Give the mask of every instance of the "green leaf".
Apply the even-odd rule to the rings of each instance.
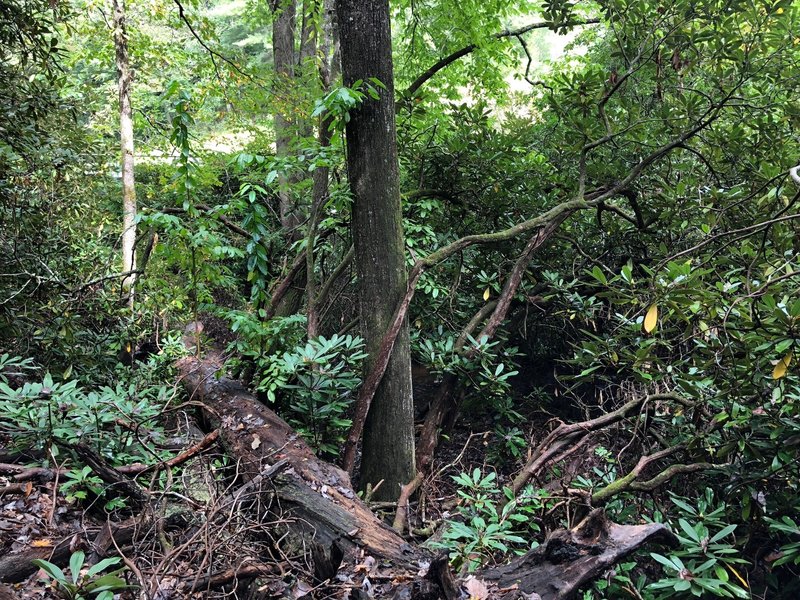
[[[87,573],[87,577],[92,577],[97,574],[109,567],[117,564],[121,561],[121,557],[111,557],[102,560],[97,563],[90,568]]]
[[[679,519],[679,524],[682,529],[692,540],[696,542],[700,542],[701,540],[700,536],[696,530],[684,519]]]
[[[84,562],[85,556],[84,552],[79,550],[75,552],[71,555],[69,563],[71,575],[73,583],[77,583],[79,579],[81,567],[82,567]]]
[[[650,553],[651,557],[658,562],[669,569],[675,571],[680,571],[680,567],[675,564],[671,559],[656,553]]]
[[[673,497],[671,499],[673,503],[684,511],[694,516],[698,514],[695,508],[683,501],[677,498]]]
[[[48,561],[40,559],[35,559],[30,562],[43,570],[52,578],[59,582],[65,583],[68,581],[62,570],[56,565]]]
[[[599,266],[594,266],[590,274],[598,281],[604,285],[608,284],[607,278]]]
[[[728,536],[737,528],[737,524],[730,524],[722,529],[709,540],[709,543],[714,543]]]

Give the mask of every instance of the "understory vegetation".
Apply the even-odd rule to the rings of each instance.
[[[0,592],[27,598],[381,598],[403,578],[366,550],[350,557],[269,493],[255,495],[240,449],[255,452],[265,440],[249,435],[257,423],[222,413],[187,383],[185,364],[213,365],[214,380],[239,382],[230,404],[249,392],[296,432],[263,461],[280,470],[301,441],[352,477],[354,488],[322,478],[310,486],[324,498],[356,495],[427,557],[445,556],[463,598],[537,598],[490,583],[491,573],[602,508],[609,523],[624,526],[666,525],[671,543],[632,546],[573,592],[581,600],[700,598],[790,599],[800,597],[800,175],[800,6],[790,0],[406,1],[389,2],[394,79],[349,76],[341,23],[349,3],[328,0],[202,1],[0,0],[0,556],[31,555],[25,566],[0,561]],[[377,190],[361,184],[352,162],[356,143],[377,154],[378,140],[357,137],[360,116],[389,98],[398,184],[384,191],[400,200],[397,227],[367,244],[362,208]],[[393,269],[401,284],[365,290],[363,284],[398,244],[406,269]],[[128,69],[134,191],[125,174],[123,80]],[[390,467],[405,461],[414,472],[400,477]],[[386,405],[408,417],[385,422]],[[392,166],[385,162],[373,167],[390,182]],[[366,212],[388,216],[391,207],[372,204]],[[393,391],[402,375],[413,394]],[[123,198],[134,216],[123,226]],[[133,229],[134,243],[128,252],[123,233]],[[372,0],[351,12],[379,10]]]

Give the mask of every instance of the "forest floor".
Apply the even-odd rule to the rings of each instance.
[[[350,590],[373,588],[377,598],[381,588],[396,582],[399,575],[366,554],[357,563],[321,571],[318,550],[286,543],[294,521],[283,517],[280,505],[260,506],[262,495],[241,496],[238,467],[219,444],[193,406],[175,412],[161,424],[170,439],[183,440],[183,448],[174,450],[181,459],[174,469],[155,470],[132,466],[125,476],[110,468],[98,454],[93,455],[94,470],[107,475],[76,485],[69,499],[62,486],[77,474],[65,468],[28,468],[27,464],[43,462],[45,455],[6,452],[11,440],[0,438],[0,583],[0,598],[69,598],[45,571],[29,565],[32,558],[67,564],[80,551],[86,555],[86,565],[79,564],[78,585],[90,586],[99,576],[88,574],[89,565],[107,556],[121,556],[127,582],[138,584],[146,581],[156,600],[179,598],[346,598]],[[405,526],[407,542],[416,545],[441,539],[447,520],[457,516],[462,501],[455,478],[462,473],[497,473],[496,486],[506,485],[525,459],[525,450],[552,428],[551,418],[532,402],[519,402],[521,417],[516,448],[496,430],[497,421],[486,411],[471,411],[468,418],[461,418],[440,443],[432,470],[410,503]],[[585,473],[599,462],[590,448],[562,466],[563,473]],[[395,517],[395,504],[367,501],[370,507],[388,526]],[[126,498],[127,476],[147,498]],[[543,523],[540,535],[528,542],[540,542],[559,522]],[[133,589],[116,591],[120,600],[142,598]],[[127,505],[110,511],[105,503],[114,497],[123,499]],[[485,566],[492,567],[499,555],[482,557]],[[420,396],[430,393],[431,386],[421,385],[415,391]],[[563,490],[551,482],[552,497],[557,499]],[[73,574],[65,568],[66,580],[72,581]],[[237,510],[246,502],[249,510]],[[424,406],[425,397],[415,399]]]

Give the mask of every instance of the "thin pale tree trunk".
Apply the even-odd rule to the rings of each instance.
[[[315,276],[315,258],[314,249],[316,237],[316,230],[328,198],[329,188],[329,168],[322,166],[313,171],[312,201],[309,224],[307,262],[307,335],[309,339],[319,336],[320,318],[320,307],[317,296]],[[332,77],[336,71],[338,56],[336,52],[330,54],[335,47],[334,34],[334,15],[333,0],[325,0],[316,7],[321,10],[322,25],[319,32],[319,42],[316,46],[319,62],[319,77],[323,94],[330,90]],[[332,135],[330,118],[321,116],[318,123],[318,141],[321,149],[330,147]],[[305,0],[310,3],[315,0]]]
[[[135,251],[137,206],[135,191],[134,168],[134,146],[131,98],[131,86],[133,75],[129,61],[124,0],[112,0],[113,14],[114,39],[120,110],[120,130],[123,206],[122,259],[124,273],[130,273],[123,280],[123,289],[128,295],[129,306],[133,309],[135,279]]]

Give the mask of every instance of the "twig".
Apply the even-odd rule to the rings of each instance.
[[[254,79],[253,75],[244,71],[234,62],[225,56],[209,47],[195,30],[185,13],[184,7],[179,0],[173,0],[178,8],[180,19],[185,23],[195,40],[209,53],[217,75],[221,78],[215,57],[221,59],[239,73],[249,79]]]
[[[131,475],[137,475],[152,470],[158,471],[177,466],[196,456],[208,448],[217,441],[220,433],[218,428],[204,437],[201,441],[178,455],[164,462],[148,465],[139,463],[117,467],[116,470],[121,473]]]

